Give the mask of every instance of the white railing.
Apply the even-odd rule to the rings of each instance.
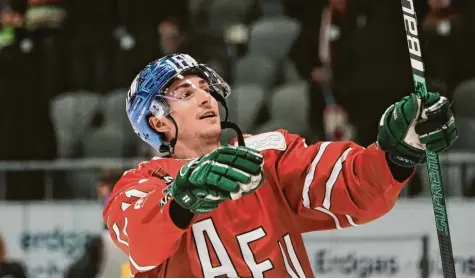
[[[107,168],[119,168],[126,169],[133,168],[141,161],[149,160],[149,158],[90,158],[86,159],[60,159],[52,161],[0,161],[0,200],[5,199],[6,195],[6,172],[45,171],[45,196],[48,200],[53,197],[53,185],[52,172],[57,171],[95,170]],[[444,177],[447,180],[446,176],[455,175],[458,179],[449,179],[449,184],[457,184],[451,187],[458,188],[453,191],[454,195],[461,195],[462,189],[467,182],[465,177],[470,176],[475,176],[472,172],[475,172],[475,153],[458,152],[440,154],[440,161],[443,167]],[[421,177],[426,177],[425,172],[425,167],[420,167]],[[423,182],[427,185],[427,180]]]
[[[468,195],[468,190],[472,187],[471,185],[475,178],[475,153],[467,152],[446,152],[439,155],[445,190],[447,196],[464,196]],[[427,172],[425,165],[418,168],[425,195],[429,195],[430,189]]]
[[[140,158],[90,158],[86,159],[61,159],[50,161],[41,161],[37,160],[27,161],[0,161],[0,200],[4,200],[6,196],[7,185],[6,172],[17,172],[44,171],[45,193],[45,199],[52,199],[53,195],[53,183],[52,172],[57,171],[97,170],[111,168],[129,169],[135,167],[138,163],[150,159]]]
[[[474,164],[475,166],[475,152],[451,152],[449,153],[443,153],[439,155],[439,156],[441,163],[456,164]]]
[[[119,158],[89,158],[87,159],[61,159],[50,161],[41,161],[37,160],[27,161],[0,161],[0,172],[9,171],[33,171],[38,170],[49,171],[72,170],[90,169],[111,168],[121,168],[126,167],[128,168],[133,167],[140,162],[149,159],[139,158],[133,158],[129,159]]]

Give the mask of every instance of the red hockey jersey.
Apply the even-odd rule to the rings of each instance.
[[[308,146],[302,137],[280,130],[246,138],[246,146],[259,150],[264,156],[265,183],[254,193],[237,200],[224,201],[214,212],[195,216],[187,229],[181,229],[176,226],[169,215],[171,197],[162,191],[173,179],[186,160],[156,158],[139,164],[137,168],[126,172],[115,187],[112,196],[104,210],[104,218],[109,228],[112,239],[129,257],[132,276],[141,277],[314,277],[301,236],[304,232],[337,229],[366,223],[387,213],[393,206],[404,183],[394,180],[387,164],[384,153],[374,144],[365,149],[351,142],[321,142]]]

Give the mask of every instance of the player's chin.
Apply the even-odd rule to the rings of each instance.
[[[203,132],[207,134],[213,134],[220,135],[221,133],[221,122],[219,118],[215,117],[216,118],[212,118],[201,120],[200,121],[198,124],[197,128]]]

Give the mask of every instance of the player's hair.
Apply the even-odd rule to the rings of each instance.
[[[100,184],[107,185],[107,186],[112,192],[114,186],[119,180],[125,171],[121,169],[105,169],[103,170],[102,170],[99,176],[98,181]]]

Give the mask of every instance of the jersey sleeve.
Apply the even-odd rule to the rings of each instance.
[[[186,230],[176,226],[170,216],[169,211],[171,203],[170,195],[165,190],[167,185],[166,180],[150,175],[155,172],[149,165],[125,173],[114,188],[113,196],[106,205],[103,215],[112,239],[121,250],[129,256],[131,274],[146,272],[153,269],[162,264],[177,250],[178,241]]]
[[[282,152],[276,163],[277,176],[283,191],[293,210],[301,219],[302,231],[327,230],[359,225],[377,219],[391,210],[395,203],[402,188],[407,181],[399,182],[394,179],[385,157],[385,153],[374,144],[365,149],[353,142],[319,142],[313,145],[307,146],[303,138],[283,131],[287,145],[286,150]],[[319,222],[308,222],[310,218]]]

